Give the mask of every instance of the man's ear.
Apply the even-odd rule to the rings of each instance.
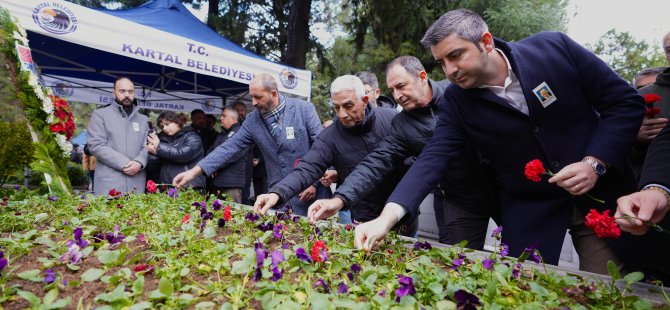
[[[423,70],[419,72],[419,77],[421,81],[426,81],[427,79],[427,73]]]
[[[490,32],[485,32],[482,36],[480,42],[483,46],[484,49],[487,53],[492,51],[495,47],[493,38]]]

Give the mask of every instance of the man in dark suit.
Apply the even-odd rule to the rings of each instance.
[[[619,198],[615,218],[621,229],[635,235],[646,235],[645,244],[642,245],[647,252],[637,254],[650,258],[642,268],[645,274],[650,274],[655,278],[663,281],[666,285],[670,284],[670,248],[666,245],[670,244],[670,235],[666,232],[670,230],[670,218],[666,215],[670,207],[670,127],[666,127],[652,142],[649,147],[645,161],[639,186],[641,191]],[[655,230],[651,230],[648,223],[654,223],[665,229],[666,233]],[[629,216],[637,219],[623,217]]]
[[[547,263],[557,264],[566,230],[570,228],[574,243],[580,256],[580,269],[600,273],[607,273],[606,262],[622,256],[622,251],[615,252],[624,237],[612,243],[599,239],[582,223],[589,209],[614,209],[616,198],[634,190],[634,182],[625,157],[634,140],[644,113],[643,99],[629,84],[618,76],[600,59],[561,33],[541,33],[515,43],[494,39],[483,19],[472,11],[460,9],[446,13],[431,26],[421,42],[430,50],[452,84],[445,91],[433,137],[390,197],[384,211],[379,218],[357,226],[355,241],[356,246],[367,249],[386,234],[388,228],[407,213],[415,214],[422,199],[448,171],[446,167],[467,142],[471,142],[491,163],[501,181],[501,221],[504,228],[503,241],[509,245],[509,254],[517,256],[535,242]],[[555,176],[534,183],[524,177],[524,166],[533,159],[540,159]],[[608,202],[602,205],[584,196],[587,192]],[[541,96],[541,89],[546,89],[548,96]]]

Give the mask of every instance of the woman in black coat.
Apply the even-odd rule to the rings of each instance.
[[[160,135],[153,133],[149,134],[146,147],[150,155],[150,165],[157,165],[156,161],[160,162],[159,183],[167,184],[171,184],[174,177],[178,174],[194,167],[203,157],[202,142],[198,134],[189,127],[184,127],[184,118],[175,112],[169,111],[160,114],[157,120],[157,124],[162,130]],[[205,176],[201,175],[190,182],[191,187],[202,189],[205,185]]]

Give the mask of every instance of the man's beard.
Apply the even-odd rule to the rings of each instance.
[[[123,100],[119,100],[119,99],[115,97],[115,102],[121,105],[127,106],[133,104],[133,99],[132,101],[129,97],[125,97]]]

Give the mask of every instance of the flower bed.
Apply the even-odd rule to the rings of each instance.
[[[206,202],[195,192],[159,191],[145,195],[128,195],[117,192],[102,196],[32,196],[23,189],[4,199],[0,211],[0,244],[3,256],[0,260],[0,306],[9,309],[33,307],[46,308],[146,309],[151,308],[314,308],[388,308],[397,307],[439,309],[507,308],[521,306],[528,308],[651,308],[651,303],[639,297],[626,294],[632,284],[641,279],[639,272],[626,276],[623,290],[600,278],[558,273],[541,267],[531,268],[519,261],[541,259],[531,247],[520,259],[503,257],[498,253],[480,259],[457,247],[442,249],[434,248],[428,243],[415,243],[391,235],[379,250],[369,253],[353,249],[353,227],[325,223],[317,227],[288,213],[260,217],[230,203],[212,199]]]

